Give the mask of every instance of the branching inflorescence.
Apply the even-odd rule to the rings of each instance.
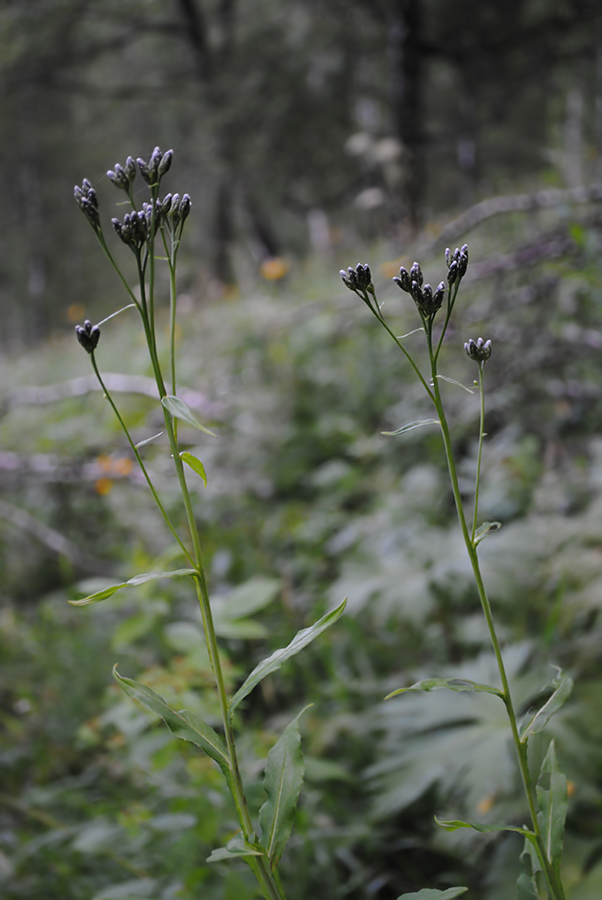
[[[531,821],[530,825],[491,825],[457,820],[438,823],[447,829],[472,828],[481,832],[512,831],[520,833],[525,838],[525,869],[518,881],[518,895],[521,900],[537,900],[546,895],[552,900],[565,900],[560,870],[567,802],[567,781],[558,766],[554,744],[551,740],[536,785],[530,769],[527,750],[529,738],[545,729],[551,715],[564,703],[572,688],[572,679],[559,670],[556,678],[543,689],[550,695],[542,709],[526,715],[522,722],[518,722],[490,604],[481,573],[477,549],[480,541],[501,527],[499,522],[478,523],[479,492],[484,431],[484,368],[492,353],[492,340],[470,339],[464,344],[466,355],[478,365],[478,379],[475,384],[480,396],[480,417],[472,517],[469,521],[460,488],[450,432],[441,395],[441,380],[465,387],[438,372],[438,364],[440,353],[460,286],[468,267],[468,247],[465,243],[463,247],[445,251],[447,274],[435,289],[425,283],[419,263],[414,262],[409,272],[403,266],[393,280],[401,290],[412,297],[421,320],[426,342],[429,372],[426,376],[402,342],[405,336],[398,337],[385,319],[377,297],[369,265],[361,264],[340,273],[345,286],[358,295],[389,334],[409,362],[435,408],[436,418],[412,422],[386,434],[399,435],[423,425],[439,425],[457,514],[500,676],[501,688],[452,678],[431,678],[392,692],[391,697],[412,690],[448,689],[454,691],[483,691],[498,697],[505,705]],[[464,892],[467,888],[453,888],[442,892],[435,890],[404,895],[400,900],[424,896],[448,900]],[[435,322],[441,310],[440,325]]]
[[[157,146],[148,161],[130,158],[107,173],[112,184],[126,194],[131,208],[122,219],[112,218],[114,232],[135,257],[138,280],[137,291],[132,290],[108,245],[102,226],[96,192],[87,178],[74,190],[75,197],[131,302],[95,326],[88,320],[76,329],[76,337],[89,356],[93,370],[138,463],[157,506],[185,564],[181,569],[144,573],[71,603],[78,607],[102,601],[124,588],[163,578],[184,577],[192,581],[200,609],[203,629],[221,712],[221,730],[216,730],[187,709],[176,711],[148,687],[114,671],[114,676],[125,692],[162,717],[174,736],[194,744],[217,764],[225,777],[238,817],[240,831],[224,847],[215,849],[208,860],[221,861],[239,858],[249,865],[266,900],[282,900],[285,896],[278,873],[278,865],[293,825],[295,810],[303,779],[304,769],[298,724],[301,713],[292,720],[266,759],[264,783],[266,798],[255,823],[249,810],[237,755],[234,727],[235,712],[257,685],[321,634],[342,615],[346,602],[297,634],[287,646],[276,651],[257,665],[231,698],[227,693],[213,617],[201,542],[184,469],[185,464],[207,483],[203,463],[188,451],[182,450],[178,434],[178,421],[215,436],[177,395],[176,313],[177,259],[184,228],[192,207],[189,195],[169,194],[159,198],[160,184],[172,165],[173,151],[162,152]],[[181,532],[169,514],[149,474],[139,449],[103,380],[96,357],[101,332],[99,326],[132,307],[137,310],[143,328],[180,491],[187,528]],[[170,294],[169,391],[157,342],[155,317],[156,271],[156,242],[160,240],[169,271]],[[151,196],[138,208],[133,185],[139,173]]]

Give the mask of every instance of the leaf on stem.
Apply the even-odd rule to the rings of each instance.
[[[438,374],[436,377],[441,380],[459,387],[461,388],[470,394],[474,394],[476,392],[462,383],[450,377]],[[431,379],[431,385],[433,383]]]
[[[199,475],[206,488],[207,484],[207,476],[203,465],[201,461],[188,451],[183,451],[179,453],[180,457],[195,473]]]
[[[503,699],[503,693],[497,688],[487,685],[477,683],[467,679],[451,678],[432,678],[430,679],[424,679],[408,687],[398,689],[392,692],[385,697],[386,700],[403,693],[411,691],[426,691],[428,692],[439,689],[448,689],[457,692],[486,692],[498,696]]]
[[[475,532],[473,540],[473,544],[475,547],[483,540],[490,535],[500,530],[502,525],[498,520],[493,522],[485,522]]]
[[[153,572],[137,575],[125,582],[110,586],[79,600],[68,600],[69,604],[77,607],[99,602],[111,596],[123,588],[129,586],[137,586],[152,580],[157,580],[188,575],[193,576],[197,574],[194,569],[185,568],[168,572]]]
[[[542,731],[546,726],[552,716],[561,708],[572,691],[573,681],[568,674],[563,673],[561,669],[556,667],[558,672],[557,676],[543,690],[554,689],[552,694],[542,708],[523,722],[520,729],[520,739],[523,743],[527,741],[529,737]]]
[[[209,857],[207,858],[207,862],[217,862],[226,861],[234,858],[264,856],[264,851],[260,846],[252,844],[246,841],[240,832],[225,845],[227,846],[213,850]]]
[[[454,900],[469,889],[466,887],[454,887],[443,891],[434,889],[424,889],[417,892],[405,893],[396,900]]]
[[[229,706],[229,716],[231,717],[241,702],[266,676],[276,671],[290,658],[299,652],[339,619],[345,608],[347,602],[346,598],[337,608],[325,615],[313,625],[298,632],[291,642],[284,648],[278,649],[267,658],[259,663],[233,697]]]
[[[184,401],[174,396],[168,395],[161,398],[161,402],[164,408],[173,416],[185,422],[189,425],[202,431],[214,437],[218,436],[200,422],[200,421]]]
[[[502,825],[474,823],[468,822],[461,820],[450,820],[446,821],[440,820],[435,815],[435,820],[439,826],[449,831],[454,831],[464,828],[468,828],[476,831],[480,833],[492,833],[509,831],[513,832],[517,832],[530,839],[534,837],[534,833],[525,827],[521,827]]]
[[[546,856],[554,872],[559,873],[563,845],[564,829],[567,810],[567,779],[559,769],[555,749],[554,741],[551,741],[548,751],[542,765],[536,791],[540,810],[537,817],[541,830]]]
[[[386,431],[380,433],[386,436],[393,436],[400,435],[420,427],[433,424],[440,425],[439,419],[430,418],[423,420],[419,420],[409,423],[394,431]]]
[[[146,686],[134,680],[121,676],[117,671],[117,666],[113,667],[113,675],[117,681],[128,695],[141,703],[148,709],[160,716],[175,737],[195,744],[211,757],[220,767],[230,787],[234,787],[230,761],[225,743],[219,735],[196,714],[188,710],[176,711],[171,708],[163,698]]]
[[[164,432],[162,431],[153,436],[143,440],[134,445],[137,450],[138,449],[150,443],[158,438],[163,435]]]
[[[262,843],[273,870],[277,865],[284,850],[292,829],[296,807],[304,775],[304,764],[298,722],[309,706],[298,714],[287,727],[278,741],[268,755],[263,786],[268,798],[259,811],[259,819],[262,831]]]
[[[521,858],[525,871],[522,872],[517,881],[517,900],[540,900],[540,895],[537,888],[536,876],[538,872],[542,871],[541,861],[538,856],[536,845],[532,837],[525,837],[524,847],[521,854]]]

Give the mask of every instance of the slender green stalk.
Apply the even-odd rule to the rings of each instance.
[[[551,896],[557,900],[564,900],[564,891],[548,860],[537,815],[537,804],[535,788],[529,769],[525,745],[521,742],[507,674],[493,618],[491,607],[483,581],[474,540],[474,524],[472,536],[469,532],[458,480],[450,433],[442,402],[437,373],[437,360],[432,351],[432,345],[429,339],[429,352],[434,389],[434,405],[440,421],[444,447],[458,519],[473,572],[482,609],[484,614],[502,685],[502,693],[507,712],[512,735],[536,841],[536,849]],[[482,366],[480,366],[481,410],[480,432],[483,433],[484,400],[482,388]]]
[[[474,542],[478,519],[478,511],[480,480],[483,444],[485,435],[484,430],[485,407],[484,392],[484,361],[480,361],[478,368],[478,387],[480,395],[480,409],[479,434],[475,481],[475,491],[473,521],[471,541]]]
[[[186,558],[192,566],[193,560],[188,550],[182,541],[171,521],[152,482],[139,452],[119,411],[100,374],[94,354],[92,351],[91,356],[91,361],[94,371],[102,390],[112,409],[128,441],[153,497],[167,526],[179,545]]]

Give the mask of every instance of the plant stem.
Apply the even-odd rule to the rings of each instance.
[[[485,435],[484,430],[485,403],[484,400],[484,384],[483,380],[484,370],[484,362],[480,361],[478,369],[479,373],[478,382],[478,386],[480,394],[480,410],[479,435],[477,459],[475,479],[475,490],[474,505],[473,522],[471,538],[471,543],[474,543],[478,520],[478,510],[480,479],[483,443]]]
[[[119,411],[100,374],[96,361],[94,351],[91,355],[91,360],[94,371],[102,390],[112,409],[128,441],[147,483],[153,497],[160,511],[167,526],[179,545],[190,564],[194,564],[192,557],[179,536],[168,515],[152,482],[139,452]]]
[[[563,887],[552,868],[547,856],[537,815],[537,803],[535,789],[528,764],[526,746],[521,742],[508,679],[494,622],[491,607],[481,574],[476,547],[474,543],[474,527],[472,538],[469,532],[458,480],[450,433],[443,407],[437,375],[437,360],[432,351],[432,342],[427,332],[428,344],[434,391],[433,401],[439,417],[447,462],[458,519],[470,561],[502,684],[503,699],[506,707],[519,766],[536,840],[536,849],[546,880],[550,896],[556,900],[564,900]],[[481,404],[482,411],[480,424],[481,436],[483,431],[484,401],[482,379],[482,371],[480,370]]]

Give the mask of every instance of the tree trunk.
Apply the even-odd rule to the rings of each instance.
[[[426,170],[424,156],[425,149],[423,88],[424,70],[424,48],[422,42],[422,0],[390,0],[388,12],[389,24],[390,91],[393,122],[396,135],[403,145],[404,157],[404,175],[402,185],[402,196],[412,230],[416,231],[420,227],[425,190]]]

